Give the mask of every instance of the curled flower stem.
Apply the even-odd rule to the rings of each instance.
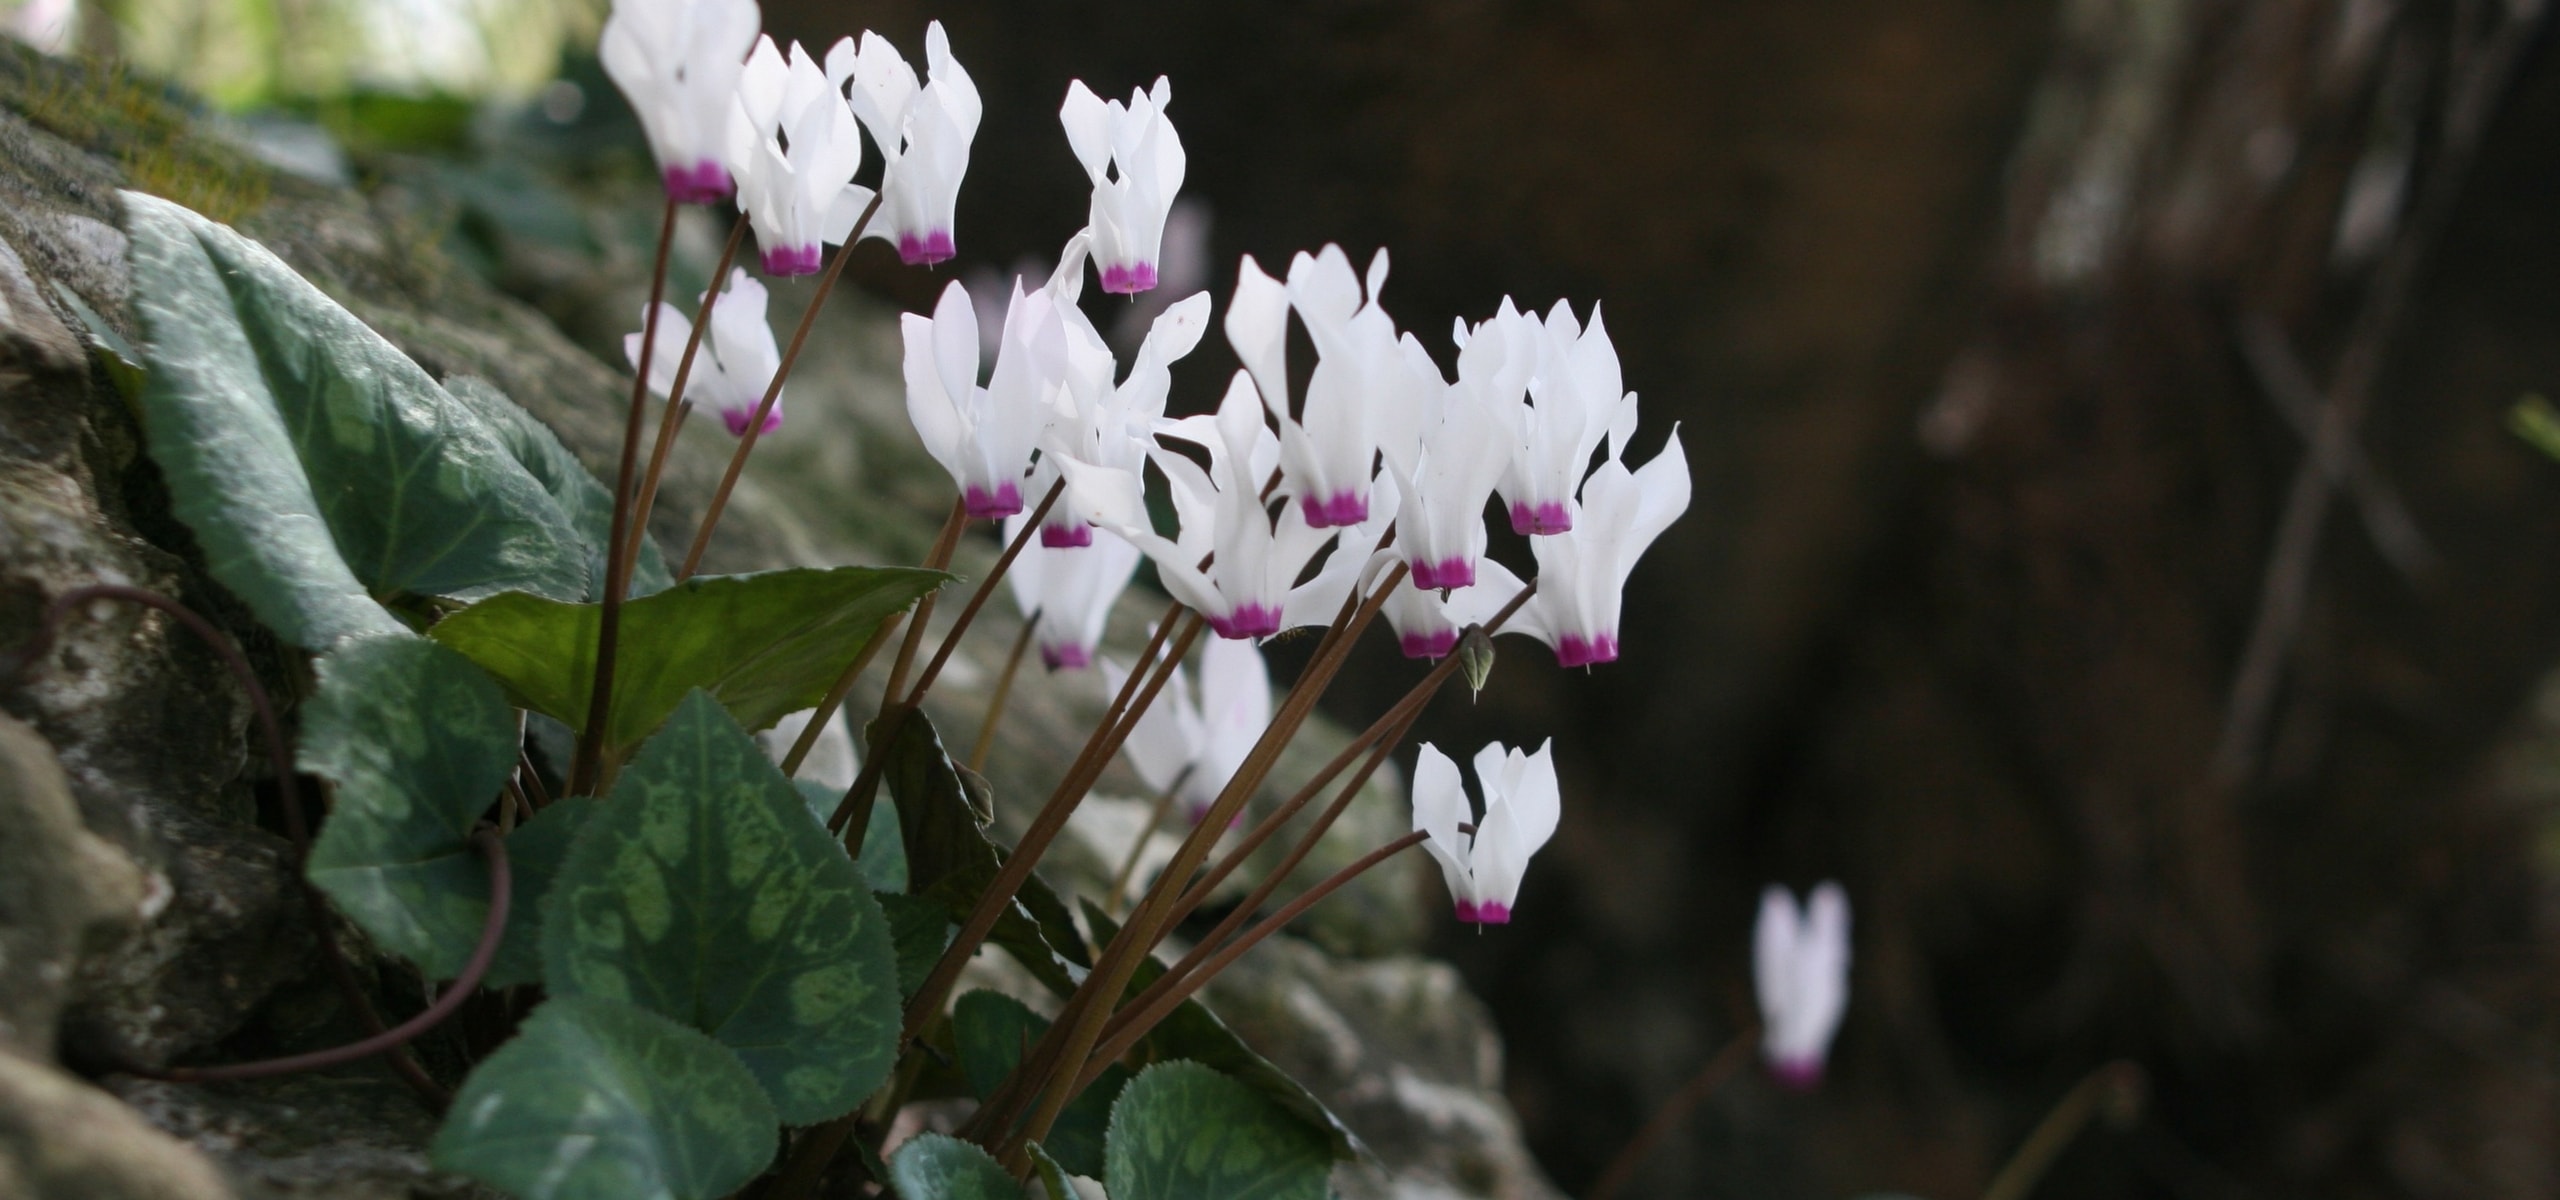
[[[1741,1068],[1759,1042],[1760,1032],[1756,1027],[1744,1031],[1715,1054],[1678,1091],[1669,1096],[1610,1163],[1587,1195],[1585,1200],[1610,1200],[1625,1186],[1663,1141],[1699,1104]]]
[[[737,447],[711,499],[680,569],[674,575],[679,582],[694,575],[734,488],[791,371],[803,349],[814,322],[882,199],[875,195],[829,262],[762,398],[749,417]]]
[[[282,1058],[201,1068],[174,1068],[159,1072],[137,1072],[146,1076],[181,1083],[237,1081],[299,1073],[342,1065],[398,1048],[458,1012],[486,976],[502,941],[512,899],[511,871],[503,836],[486,827],[472,835],[487,863],[490,874],[489,912],[479,940],[460,973],[429,1007],[398,1026],[350,1044]]]
[[[972,747],[967,764],[972,771],[981,771],[991,750],[1014,683],[1037,629],[1039,613],[1035,612],[1025,618],[992,691],[979,734]]]
[[[1071,1096],[1090,1086],[1110,1064],[1123,1057],[1181,1003],[1260,942],[1281,930],[1337,889],[1403,851],[1421,843],[1428,835],[1419,829],[1386,843],[1326,878],[1232,941],[1187,979],[1151,999],[1135,1001],[1119,1033],[1102,1045],[1066,1091]],[[1023,1131],[1021,1141],[1037,1140],[1046,1136],[1046,1126],[1036,1123]]]
[[[584,730],[577,743],[567,789],[570,794],[582,794],[595,783],[610,709],[623,591],[615,584],[627,578],[635,475],[640,440],[645,426],[650,370],[677,214],[677,203],[671,195],[665,203],[654,259],[651,287],[616,480],[595,662]]]
[[[638,492],[622,572],[613,585],[627,594],[654,505],[663,472],[678,432],[692,408],[684,398],[694,362],[709,327],[713,310],[723,293],[723,286],[750,225],[750,220],[742,210],[731,231],[694,319],[661,415],[657,436]]]
[[[331,915],[325,899],[300,870],[310,850],[311,838],[295,768],[273,703],[244,654],[208,620],[174,599],[144,589],[100,583],[67,590],[49,603],[32,642],[15,656],[13,673],[32,672],[48,653],[62,623],[77,609],[93,600],[111,600],[151,607],[187,627],[213,650],[248,695],[277,784],[278,807],[295,852],[295,879],[313,921],[316,939],[335,986],[363,1026],[376,1036],[388,1029],[329,932]],[[391,1063],[403,1080],[432,1106],[440,1108],[450,1100],[450,1093],[425,1073],[411,1055],[395,1051]]]

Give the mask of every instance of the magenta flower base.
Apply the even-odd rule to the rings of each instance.
[[[1824,1075],[1824,1064],[1818,1059],[1807,1060],[1773,1061],[1768,1064],[1768,1072],[1773,1081],[1789,1091],[1809,1093],[1819,1088]]]
[[[1157,267],[1152,263],[1112,264],[1100,268],[1101,289],[1108,293],[1132,295],[1151,290],[1158,285]]]
[[[1230,639],[1244,639],[1264,637],[1278,633],[1281,623],[1281,614],[1278,609],[1257,603],[1249,603],[1239,607],[1224,617],[1214,616],[1208,618],[1208,624],[1219,636]]]
[[[804,276],[817,273],[821,268],[821,247],[815,244],[803,246],[785,246],[765,248],[761,256],[762,272],[769,277],[784,278]]]
[[[1576,634],[1565,634],[1556,642],[1556,655],[1559,666],[1568,668],[1616,661],[1619,656],[1619,641],[1613,634],[1602,634],[1588,637]]]
[[[1302,500],[1301,507],[1308,525],[1316,529],[1354,526],[1365,520],[1368,514],[1368,499],[1365,492],[1346,491],[1327,498],[1308,496]]]
[[[1088,524],[1079,523],[1071,525],[1043,524],[1040,535],[1040,542],[1043,547],[1053,549],[1064,549],[1090,547],[1093,540],[1092,527]]]
[[[1572,512],[1562,501],[1545,501],[1534,505],[1515,503],[1510,508],[1510,517],[1515,532],[1525,535],[1538,536],[1558,534],[1570,531],[1573,527]]]
[[[1437,561],[1412,562],[1410,575],[1412,586],[1424,590],[1441,590],[1468,587],[1475,582],[1475,560],[1470,557],[1454,557]]]
[[[1011,481],[1004,481],[991,493],[984,486],[973,484],[965,488],[963,497],[965,514],[972,519],[1001,519],[1022,511],[1023,504],[1018,485]]]
[[[1455,905],[1457,919],[1463,922],[1480,924],[1508,924],[1511,918],[1511,910],[1506,904],[1490,901],[1481,903],[1459,900]]]
[[[921,235],[912,232],[902,233],[897,240],[898,251],[902,262],[907,265],[934,265],[951,259],[957,252],[951,231],[946,229],[929,230]]]
[[[1416,659],[1436,659],[1444,657],[1453,651],[1459,636],[1458,631],[1444,630],[1427,633],[1411,633],[1400,636],[1399,645],[1404,657]]]
[[[663,172],[662,179],[669,197],[677,203],[713,203],[727,199],[734,193],[734,182],[725,168],[715,161],[704,161],[688,167],[670,167]]]
[[[723,408],[720,414],[727,431],[734,437],[743,437],[754,413],[751,407]],[[766,415],[760,434],[769,434],[778,429],[784,417],[778,402]]]
[[[1092,661],[1090,648],[1074,644],[1053,645],[1042,642],[1040,652],[1044,666],[1050,671],[1087,669]]]

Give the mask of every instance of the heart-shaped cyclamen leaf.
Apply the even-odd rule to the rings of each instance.
[[[775,1111],[763,1091],[733,1053],[704,1035],[634,1006],[590,997],[554,997],[526,1020],[516,1036],[472,1071],[429,1148],[435,1167],[473,1177],[521,1200],[628,1200],[633,1197],[704,1200],[726,1195],[761,1172],[773,1159],[779,1132]]]
[[[290,642],[320,652],[352,637],[402,629],[376,601],[404,593],[469,598],[515,589],[566,598],[585,594],[585,563],[566,514],[480,420],[399,351],[257,243],[169,201],[126,191],[126,223],[132,246],[135,314],[143,332],[147,374],[143,400],[148,446],[170,487],[172,510],[194,531],[211,573]]]
[[[901,1200],[1022,1200],[1024,1189],[994,1158],[975,1145],[938,1133],[922,1133],[904,1143],[889,1160],[891,1182]]]
[[[888,922],[851,859],[809,816],[797,791],[710,695],[696,690],[642,749],[578,836],[544,904],[545,985],[555,994],[593,995],[634,1003],[707,1033],[739,1055],[790,1124],[813,1124],[851,1111],[885,1078],[896,1048],[900,1016],[897,968]]]
[[[516,716],[493,681],[464,657],[434,643],[404,635],[357,640],[318,660],[318,687],[303,711],[299,766],[335,785],[336,805],[323,825],[306,864],[307,876],[384,947],[412,961],[431,980],[458,974],[482,934],[488,917],[490,881],[486,863],[467,837],[516,764],[518,752]]]
[[[817,706],[884,618],[905,608],[949,578],[942,573],[911,568],[790,569],[737,576],[697,577],[623,606],[607,750],[618,755],[648,736],[695,687],[708,690],[749,730],[768,728],[786,714]],[[563,603],[527,594],[507,594],[477,603],[437,623],[429,636],[456,648],[496,676],[519,704],[584,731],[592,687],[600,605]]]
[[[1247,1086],[1196,1062],[1178,1061],[1149,1066],[1124,1088],[1111,1116],[1105,1185],[1114,1200],[1325,1200],[1332,1159],[1324,1139]]]
[[[486,380],[458,375],[443,382],[449,394],[475,412],[522,467],[549,493],[567,517],[586,551],[588,585],[582,598],[588,601],[601,600],[613,514],[612,493],[564,446],[552,430]],[[673,581],[654,538],[639,538],[639,554],[632,568],[630,596],[644,596],[666,589]]]

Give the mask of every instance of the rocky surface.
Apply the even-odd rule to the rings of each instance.
[[[242,689],[189,633],[146,611],[105,604],[72,620],[40,661],[0,669],[0,1010],[0,1196],[458,1198],[475,1190],[426,1170],[420,1150],[434,1116],[375,1071],[220,1088],[149,1083],[113,1069],[305,1049],[344,1037],[349,1020],[314,976],[310,922],[287,872],[291,849],[260,821],[272,798]],[[551,425],[593,466],[608,466],[624,383],[602,345],[579,345],[531,308],[452,266],[393,185],[369,196],[271,171],[207,133],[149,84],[41,59],[0,40],[0,649],[27,645],[48,597],[87,582],[128,583],[174,596],[218,622],[248,653],[267,690],[290,701],[307,673],[196,568],[187,532],[172,520],[118,382],[113,346],[132,334],[114,189],[134,185],[178,199],[256,235],[437,374],[488,377]],[[1490,1026],[1447,971],[1412,958],[1340,959],[1410,949],[1423,929],[1408,873],[1384,872],[1318,911],[1309,928],[1332,953],[1295,941],[1246,960],[1289,997],[1257,1008],[1250,1034],[1266,1053],[1316,1072],[1381,1158],[1343,1185],[1358,1196],[1548,1196],[1500,1097]],[[856,299],[837,305],[791,403],[792,424],[750,472],[709,564],[713,570],[913,558],[946,502],[943,482],[896,436],[894,329],[885,309]],[[1007,822],[1024,818],[1098,704],[1086,681],[1026,679],[991,767]],[[999,601],[937,692],[946,740],[966,745],[1015,623]],[[726,447],[702,436],[680,453],[653,528],[665,540],[688,535]],[[603,237],[599,255],[569,263],[581,289],[632,301],[637,254]],[[1404,817],[1384,780],[1313,866],[1356,852]],[[1061,858],[1062,877],[1093,881],[1111,857],[1108,837]],[[687,225],[681,259],[700,277],[719,231]],[[1154,604],[1134,601],[1114,624],[1114,643],[1129,653]],[[377,970],[385,1009],[413,1010],[416,984]],[[1345,736],[1327,728],[1293,753],[1302,770]],[[993,548],[972,544],[957,569],[980,570]],[[800,297],[784,288],[775,311],[794,312]],[[510,284],[527,295],[549,286],[539,277]],[[109,1083],[112,1096],[56,1062]]]

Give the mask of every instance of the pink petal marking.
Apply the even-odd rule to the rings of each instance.
[[[1511,917],[1511,910],[1508,906],[1499,902],[1487,901],[1475,906],[1475,915],[1471,918],[1461,914],[1461,920],[1471,920],[1479,925],[1494,924],[1509,924]]]
[[[1411,582],[1414,587],[1425,590],[1455,589],[1470,586],[1475,582],[1475,560],[1470,557],[1452,557],[1436,561],[1425,560],[1411,563]]]
[[[1455,902],[1455,910],[1457,921],[1468,923],[1478,923],[1480,919],[1478,906],[1472,901],[1458,898]]]
[[[1799,1060],[1773,1060],[1768,1065],[1768,1073],[1778,1085],[1790,1091],[1808,1093],[1818,1088],[1824,1076],[1824,1063],[1819,1057]]]
[[[1093,539],[1092,526],[1079,522],[1071,525],[1043,523],[1039,540],[1043,547],[1054,549],[1079,548],[1091,546]]]
[[[1515,532],[1531,536],[1560,534],[1573,529],[1572,512],[1563,501],[1540,501],[1534,506],[1524,503],[1514,503],[1510,508],[1510,517]]]
[[[1054,645],[1043,642],[1039,648],[1044,666],[1050,671],[1087,669],[1091,664],[1090,649],[1073,643]]]
[[[1426,633],[1407,633],[1400,637],[1399,644],[1404,657],[1418,659],[1437,659],[1447,656],[1454,648],[1459,636],[1456,630],[1443,630]]]
[[[1615,635],[1605,633],[1587,637],[1579,634],[1564,634],[1556,643],[1556,655],[1559,666],[1568,668],[1615,661],[1619,656],[1619,641]]]
[[[1022,511],[1023,505],[1018,486],[1015,482],[1008,480],[999,484],[991,495],[982,485],[973,484],[964,489],[964,504],[966,516],[972,519],[999,519]]]
[[[1318,529],[1359,525],[1368,516],[1368,497],[1365,489],[1343,491],[1329,498],[1322,498],[1310,495],[1302,499],[1301,506],[1309,527]]]
[[[722,408],[721,416],[728,431],[733,437],[743,437],[753,414],[753,406]],[[775,431],[783,421],[783,413],[778,403],[767,413],[760,434],[769,434]]]
[[[1270,636],[1278,632],[1281,625],[1281,613],[1277,608],[1249,601],[1224,617],[1213,616],[1208,619],[1209,626],[1221,637],[1238,640]]]
[[[920,235],[913,232],[902,233],[898,240],[898,250],[902,263],[912,266],[937,264],[951,259],[957,252],[951,231],[946,229],[932,229]]]
[[[762,251],[761,264],[764,274],[771,277],[784,278],[816,274],[821,268],[821,249],[816,243],[804,246],[786,246],[767,248]]]
[[[1159,284],[1156,264],[1142,262],[1133,264],[1113,264],[1100,268],[1101,289],[1107,293],[1132,295],[1151,290]]]
[[[714,203],[728,198],[734,191],[734,183],[728,171],[717,161],[705,160],[689,166],[668,167],[662,172],[662,180],[669,197],[678,203]]]

